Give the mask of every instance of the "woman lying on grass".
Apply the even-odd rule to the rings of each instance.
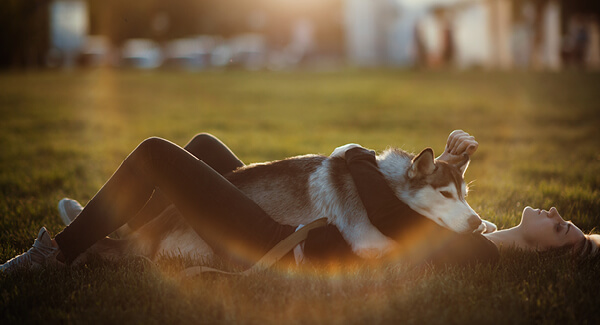
[[[111,241],[106,236],[126,224],[134,230],[156,217],[173,203],[186,221],[212,249],[215,255],[225,260],[247,266],[254,263],[279,242],[294,232],[294,227],[278,224],[257,205],[222,176],[244,165],[222,142],[210,135],[200,134],[182,148],[164,139],[150,138],[141,143],[123,162],[111,177],[82,210],[75,201],[65,201],[78,216],[52,240],[45,228],[41,229],[31,249],[0,266],[0,270],[7,272],[47,265],[69,265],[98,241]],[[463,264],[498,261],[498,247],[514,247],[530,250],[547,250],[555,248],[568,248],[577,256],[594,254],[598,251],[597,236],[585,236],[582,231],[570,222],[565,222],[554,208],[547,211],[524,208],[521,223],[516,227],[486,234],[458,234],[440,226],[412,210],[396,197],[377,168],[374,152],[361,148],[352,148],[345,152],[346,162],[370,220],[382,233],[398,242],[397,256],[419,263],[442,264]],[[358,259],[333,225],[311,230],[303,246],[303,252],[298,251],[298,257],[314,261],[344,261]],[[445,152],[437,159],[451,161],[475,153],[478,143],[464,131],[455,131],[449,135]]]

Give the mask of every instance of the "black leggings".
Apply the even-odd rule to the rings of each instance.
[[[211,134],[201,133],[193,137],[183,148],[197,158],[203,161],[218,173],[224,176],[238,168],[246,166],[225,144]],[[172,202],[166,198],[160,189],[156,188],[151,198],[135,217],[131,218],[127,221],[127,225],[133,230],[139,229],[142,226],[157,216],[169,206]]]
[[[255,203],[222,176],[244,164],[224,145],[211,135],[203,134],[198,136],[186,146],[193,154],[171,142],[160,138],[150,138],[142,142],[122,163],[112,176],[88,203],[76,219],[54,238],[69,263],[95,243],[131,220],[134,227],[144,223],[155,216],[172,202],[182,214],[186,221],[218,255],[224,258],[247,263],[255,262],[279,241],[294,231],[292,227],[279,224],[272,219]]]

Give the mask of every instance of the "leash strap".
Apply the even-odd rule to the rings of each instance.
[[[320,218],[306,225],[293,233],[278,243],[270,250],[256,263],[250,268],[242,272],[229,272],[205,266],[196,266],[187,268],[181,272],[181,276],[186,277],[190,277],[198,275],[202,273],[211,272],[229,275],[242,275],[246,276],[269,268],[283,257],[296,246],[306,239],[310,230],[322,227],[327,225],[327,218]]]

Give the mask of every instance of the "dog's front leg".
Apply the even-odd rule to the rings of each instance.
[[[485,234],[494,232],[497,230],[497,226],[493,223],[489,221],[485,220],[482,220],[483,223],[486,227],[484,232],[483,233]]]
[[[367,220],[365,220],[357,224],[348,224],[343,227],[340,227],[340,231],[352,248],[353,252],[362,258],[369,259],[381,258],[395,249],[397,245],[397,243],[384,235]]]

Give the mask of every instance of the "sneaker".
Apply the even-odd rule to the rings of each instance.
[[[79,202],[75,200],[67,198],[62,198],[58,204],[58,208],[59,214],[62,220],[65,225],[69,225],[79,214],[83,209],[83,208]]]
[[[39,232],[36,240],[31,248],[26,252],[13,258],[0,266],[0,272],[11,272],[20,269],[31,269],[46,265],[64,265],[56,259],[59,249],[52,244],[52,240],[50,235],[46,228],[42,227]]]

